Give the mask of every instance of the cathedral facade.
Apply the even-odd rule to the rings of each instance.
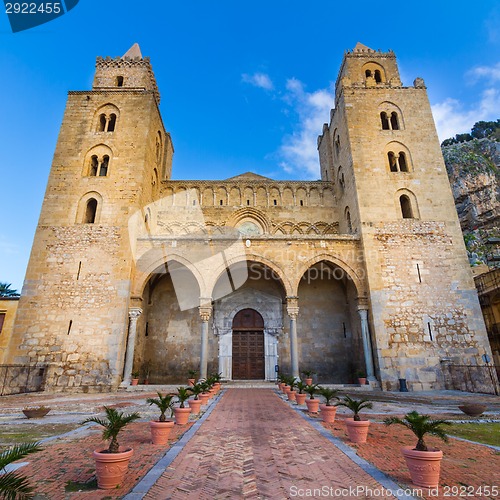
[[[362,371],[371,384],[392,391],[404,377],[412,390],[444,388],[443,362],[482,365],[482,356],[491,352],[423,80],[418,77],[410,88],[402,86],[394,53],[375,51],[361,44],[345,54],[336,84],[335,103],[318,139],[321,181],[278,181],[248,172],[222,181],[183,181],[170,178],[174,148],[159,111],[160,96],[151,65],[135,44],[122,58],[98,58],[92,90],[70,91],[10,344],[4,362],[47,366],[46,387],[55,390],[101,391],[128,385],[136,371],[151,383],[183,383],[189,370],[197,370],[201,377],[216,371],[226,380],[274,380],[279,370],[297,376],[304,370],[314,371],[321,383],[351,384]]]

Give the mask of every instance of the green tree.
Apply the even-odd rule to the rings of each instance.
[[[9,472],[5,472],[6,466],[18,460],[23,458],[29,454],[41,451],[40,443],[36,442],[34,443],[25,443],[13,446],[0,453],[0,497],[9,500],[25,500],[33,498],[33,488],[26,477],[14,471]]]
[[[0,282],[0,297],[18,297],[21,295],[16,291],[18,290],[11,289],[11,284]]]

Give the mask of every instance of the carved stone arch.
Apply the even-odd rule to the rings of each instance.
[[[227,222],[227,226],[236,227],[240,224],[245,221],[254,221],[262,228],[262,232],[266,234],[270,232],[270,226],[271,226],[269,218],[261,211],[255,208],[251,207],[243,207],[233,212]]]
[[[293,230],[294,224],[293,222],[287,221],[288,222],[283,222],[277,225],[275,232],[276,234],[278,231],[282,234],[291,234]]]
[[[392,172],[400,171],[405,172],[413,172],[413,164],[411,154],[409,149],[402,143],[398,141],[391,141],[385,146],[384,151],[386,166],[387,171]],[[402,152],[405,162],[406,170],[401,170],[399,164],[400,161],[399,158]],[[393,169],[391,163],[396,161],[397,170]],[[391,155],[393,156],[391,161]]]
[[[370,61],[365,63],[362,67],[363,78],[367,85],[375,85],[381,83],[386,83],[387,81],[386,73],[385,69],[382,65],[375,61]],[[379,77],[376,76],[379,75]]]
[[[398,105],[393,102],[389,101],[382,101],[378,107],[378,111],[379,115],[382,113],[386,113],[387,118],[389,121],[389,130],[404,130],[405,127],[404,122],[404,117],[401,109]],[[394,128],[391,124],[391,114],[396,112],[398,119],[398,128]]]
[[[322,261],[325,261],[335,265],[346,272],[347,276],[353,283],[358,297],[367,297],[367,292],[366,285],[351,266],[344,261],[330,254],[322,253],[324,254],[319,254],[310,259],[299,267],[298,272],[295,276],[295,279],[293,283],[293,296],[298,296],[298,290],[302,278],[309,268]]]
[[[255,205],[254,198],[254,189],[250,186],[245,186],[243,190],[243,195],[242,204],[245,206],[253,206]]]
[[[75,222],[78,224],[86,224],[85,219],[89,201],[94,199],[96,203],[95,210],[94,219],[91,223],[97,224],[99,223],[101,216],[103,201],[102,195],[96,191],[89,191],[82,196],[79,201],[77,207],[76,214],[76,218]]]
[[[300,187],[296,189],[295,198],[296,196],[296,203],[298,206],[302,206],[306,206],[307,204],[308,195],[307,190],[302,187]],[[302,205],[301,205],[301,201],[302,201]]]
[[[229,202],[229,195],[228,191],[226,187],[222,185],[223,186],[217,186],[216,191],[216,201],[215,205],[218,206],[227,206]]]
[[[91,124],[91,131],[96,132],[106,132],[107,125],[111,117],[111,115],[115,115],[114,130],[110,130],[110,132],[115,131],[119,120],[120,114],[120,109],[114,104],[109,102],[105,104],[98,107],[95,112]],[[104,130],[100,130],[100,120],[102,114],[106,117],[106,124]]]
[[[263,207],[267,207],[268,203],[268,194],[267,187],[262,185],[258,185],[256,189],[256,205],[259,206]]]
[[[142,297],[146,286],[152,275],[159,270],[163,270],[168,273],[168,262],[177,262],[187,268],[193,275],[198,285],[200,292],[200,297],[208,297],[204,278],[202,274],[193,262],[189,261],[186,257],[169,249],[169,255],[166,257],[162,248],[152,248],[137,260],[135,277],[131,289],[131,297]]]
[[[414,219],[420,219],[420,213],[418,201],[416,195],[410,190],[406,188],[401,188],[396,191],[394,201],[397,217],[398,219],[402,217],[401,196],[407,197],[410,203],[411,213],[410,217],[403,216],[403,218]]]
[[[102,143],[96,145],[89,149],[85,155],[84,160],[83,167],[82,176],[91,176],[92,162],[92,158],[96,156],[98,163],[98,167],[107,155],[108,159],[108,177],[109,175],[109,169],[112,163],[113,158],[114,154],[113,150],[107,145]],[[98,174],[93,174],[93,176],[98,176]]]
[[[214,269],[210,276],[211,278],[209,282],[207,280],[207,287],[209,291],[209,295],[205,295],[208,297],[212,297],[213,291],[219,280],[227,271],[230,266],[246,262],[256,262],[265,265],[274,272],[279,279],[286,295],[287,296],[292,295],[292,286],[288,277],[278,264],[262,256],[248,252],[244,255],[239,256],[227,259],[226,261],[221,263],[218,267]]]
[[[321,204],[321,199],[319,189],[315,187],[311,187],[309,191],[309,205],[312,206],[320,206]]]

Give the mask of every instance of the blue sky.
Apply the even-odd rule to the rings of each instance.
[[[139,42],[144,56],[150,56],[162,96],[161,109],[164,121],[173,138],[175,148],[173,178],[226,178],[248,170],[279,179],[315,179],[319,177],[315,143],[323,122],[328,121],[334,83],[345,50],[353,48],[358,41],[374,49],[395,50],[404,86],[411,85],[417,75],[425,79],[441,140],[466,131],[477,121],[500,118],[500,6],[497,0],[482,0],[476,3],[449,1],[392,2],[282,1],[274,0],[245,2],[224,0],[179,2],[158,1],[81,0],[72,11],[50,23],[12,35],[5,12],[0,13],[1,118],[0,122],[1,176],[4,206],[0,235],[0,280],[21,289],[68,91],[91,89],[96,56],[122,56],[134,42]]]

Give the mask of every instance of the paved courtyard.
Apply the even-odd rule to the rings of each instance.
[[[201,418],[192,418],[188,426],[175,428],[168,449],[151,445],[147,420],[157,418],[155,410],[144,403],[153,392],[125,392],[109,394],[29,394],[3,397],[0,412],[0,433],[14,424],[28,436],[35,426],[65,425],[74,429],[60,437],[44,441],[44,452],[27,457],[28,464],[21,468],[34,485],[38,500],[122,498],[129,500],[144,498],[157,500],[170,499],[279,499],[316,497],[339,498],[461,498],[444,494],[444,487],[463,484],[473,485],[500,485],[500,454],[497,450],[456,440],[445,449],[441,487],[438,495],[409,495],[410,479],[398,450],[408,437],[404,432],[375,423],[390,414],[403,414],[411,409],[456,419],[461,417],[456,405],[463,400],[482,400],[490,409],[485,418],[498,419],[500,412],[500,397],[451,392],[398,394],[372,391],[363,395],[375,401],[373,409],[365,414],[374,422],[367,445],[351,445],[345,437],[343,418],[348,414],[339,408],[336,424],[323,425],[318,417],[309,417],[303,408],[287,403],[271,385],[267,388],[229,388],[206,408]],[[121,442],[135,449],[129,475],[121,488],[112,491],[96,490],[91,451],[102,446],[99,427],[78,425],[86,416],[98,414],[105,405],[141,413],[141,421],[135,422],[123,431]],[[42,403],[53,408],[48,416],[36,421],[23,418],[21,408]],[[472,498],[500,498],[494,495],[477,495]]]

